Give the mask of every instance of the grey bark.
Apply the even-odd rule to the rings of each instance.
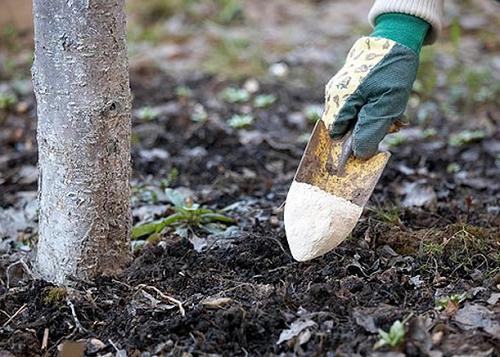
[[[35,260],[35,268],[45,279],[58,283],[66,283],[70,277],[89,279],[97,275],[114,273],[124,265],[129,257],[129,237],[131,224],[130,203],[130,119],[131,103],[126,46],[126,25],[123,0],[34,0],[35,59],[32,71],[37,104],[38,124],[37,136],[39,152],[39,238]]]

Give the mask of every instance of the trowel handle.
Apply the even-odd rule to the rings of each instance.
[[[341,176],[342,175],[344,174],[345,166],[347,161],[353,152],[352,145],[353,144],[352,131],[349,131],[345,136],[345,140],[343,144],[342,145],[342,150],[337,166],[337,174]]]

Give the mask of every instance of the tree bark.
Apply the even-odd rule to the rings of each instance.
[[[126,23],[123,0],[34,0],[35,59],[32,71],[37,104],[38,124],[37,136],[39,153],[39,237],[34,266],[44,279],[58,283],[66,283],[69,278],[90,279],[97,275],[115,273],[129,260],[129,237],[131,224],[130,201],[130,121],[131,103],[126,46]]]

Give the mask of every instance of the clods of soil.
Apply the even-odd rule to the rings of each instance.
[[[112,354],[136,356],[167,355],[326,355],[493,356],[499,353],[500,331],[500,235],[498,215],[498,130],[460,145],[449,144],[448,136],[463,129],[439,116],[432,118],[433,135],[424,135],[418,128],[407,129],[405,145],[392,145],[393,156],[371,200],[352,236],[330,254],[303,264],[291,259],[282,224],[282,205],[312,125],[304,108],[323,99],[321,89],[306,91],[278,82],[261,83],[259,92],[243,102],[230,103],[221,93],[228,87],[242,88],[243,83],[227,83],[207,76],[180,83],[159,73],[136,73],[131,77],[135,100],[133,150],[134,178],[134,221],[137,225],[167,216],[173,208],[164,195],[166,186],[182,192],[194,202],[216,211],[225,208],[224,214],[237,220],[216,232],[168,228],[152,237],[141,237],[133,243],[134,259],[120,275],[76,282],[67,290],[36,279],[29,265],[29,256],[36,239],[36,207],[29,211],[35,196],[25,193],[36,190],[33,98],[23,95],[28,111],[8,113],[4,118],[0,159],[2,194],[0,201],[3,218],[17,234],[1,243],[6,254],[0,263],[0,354],[7,356],[55,355],[59,350],[65,357],[83,352],[91,356]],[[253,107],[257,94],[276,96],[263,108]],[[402,322],[402,336],[398,337],[397,321]],[[374,345],[385,338],[385,345],[375,350]],[[460,170],[449,169],[453,162]],[[240,117],[251,112],[251,119]]]

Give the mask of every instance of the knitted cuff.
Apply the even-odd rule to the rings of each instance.
[[[376,18],[376,25],[370,37],[377,37],[390,39],[411,49],[418,54],[419,54],[425,38],[430,28],[430,24],[422,19],[414,16],[397,13],[387,13],[381,15]]]
[[[421,18],[430,24],[431,28],[424,41],[424,44],[431,44],[436,40],[441,30],[441,23],[443,8],[443,0],[376,0],[369,13],[369,20],[371,25],[374,26],[376,18],[380,15],[387,13],[399,13],[411,15]]]

